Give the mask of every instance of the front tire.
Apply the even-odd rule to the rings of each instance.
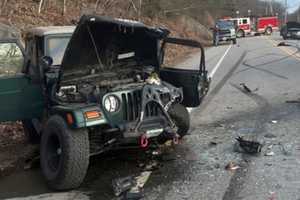
[[[233,42],[233,44],[237,44],[237,39],[236,38],[232,40]]]
[[[85,129],[71,130],[67,125],[65,121],[62,117],[55,115],[50,118],[47,123],[41,138],[41,149],[40,151],[42,172],[45,178],[47,183],[51,189],[58,190],[64,190],[73,189],[79,187],[83,181],[86,175],[89,164],[89,140],[87,131]]]
[[[269,27],[265,30],[265,34],[267,35],[271,35],[272,33],[272,29],[273,28]]]
[[[237,35],[238,38],[245,37],[245,32],[242,30],[238,30]]]
[[[178,132],[177,132],[180,137],[181,138],[185,136],[188,132],[190,127],[190,116],[188,111],[185,106],[184,106],[180,104],[175,104],[173,105],[172,105],[168,112],[175,124],[178,128]]]

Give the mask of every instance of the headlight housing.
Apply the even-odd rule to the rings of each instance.
[[[120,100],[114,95],[107,95],[109,96],[105,97],[104,102],[104,107],[108,112],[113,113],[118,111],[120,107]]]

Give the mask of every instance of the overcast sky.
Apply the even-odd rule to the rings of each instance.
[[[290,13],[295,11],[299,6],[300,4],[300,0],[288,0],[288,10]],[[281,2],[285,3],[285,0],[281,0]]]

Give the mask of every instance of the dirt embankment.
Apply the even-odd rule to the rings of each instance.
[[[113,1],[115,2],[120,2],[112,6],[99,4],[96,9],[95,2],[90,4],[90,0],[74,0],[67,5],[65,15],[62,14],[62,5],[57,4],[56,0],[45,0],[40,13],[38,12],[39,8],[39,0],[9,0],[0,2],[0,22],[14,27],[21,32],[31,27],[39,26],[60,25],[75,25],[81,15],[86,14],[108,15],[109,16],[122,18],[137,19],[135,12],[127,12],[128,10],[127,5],[122,2],[124,1]],[[0,177],[18,168],[23,168],[26,161],[32,157],[32,153],[36,151],[37,147],[31,146],[26,143],[23,131],[22,124],[18,122],[19,123],[5,123],[0,124]],[[207,29],[195,20],[189,17],[181,16],[170,18],[163,18],[159,17],[155,18],[150,18],[146,16],[141,16],[140,19],[146,24],[153,26],[161,26],[169,29],[173,36],[197,40],[206,45],[210,45],[211,35]],[[182,59],[194,50],[192,50],[177,46],[169,48],[169,52],[167,58],[167,63],[173,63]]]

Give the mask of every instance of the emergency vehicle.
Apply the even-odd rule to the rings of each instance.
[[[224,18],[227,20],[233,21],[236,27],[237,31],[237,37],[244,37],[249,34],[253,35],[262,34],[271,35],[273,31],[275,31],[279,29],[279,21],[277,16],[272,16],[270,17],[251,17],[231,18]]]

